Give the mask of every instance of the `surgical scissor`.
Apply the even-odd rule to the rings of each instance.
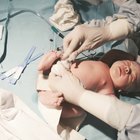
[[[37,47],[32,47],[29,51],[26,57],[23,62],[19,65],[5,72],[2,72],[0,75],[0,79],[3,80],[7,78],[9,78],[9,79],[9,83],[14,84],[16,84],[17,81],[20,77],[24,70],[27,66],[27,65],[38,58],[44,54],[42,53],[40,53],[33,57],[32,56],[36,48]],[[8,77],[12,77],[10,78]]]

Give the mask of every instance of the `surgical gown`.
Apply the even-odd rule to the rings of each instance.
[[[140,138],[140,117],[139,119],[140,113],[140,104],[136,104],[138,105],[135,105],[132,111],[129,119],[125,127],[122,131],[118,132],[118,140],[139,140]]]

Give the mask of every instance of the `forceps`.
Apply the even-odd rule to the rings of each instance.
[[[3,80],[10,77],[11,76],[13,77],[9,79],[9,83],[14,84],[12,85],[16,84],[17,80],[18,80],[25,69],[29,63],[30,63],[38,58],[44,54],[42,53],[40,53],[33,57],[32,56],[36,48],[37,47],[32,47],[29,51],[23,62],[17,66],[5,72],[2,72],[0,75],[0,79]]]

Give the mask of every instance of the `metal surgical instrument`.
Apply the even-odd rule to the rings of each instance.
[[[42,53],[40,53],[36,55],[33,57],[32,56],[36,48],[37,47],[32,47],[29,51],[26,57],[23,62],[19,65],[7,71],[0,74],[0,79],[3,80],[10,77],[11,76],[13,76],[9,79],[9,83],[14,84],[16,84],[17,81],[20,77],[24,70],[27,66],[27,65],[38,58],[44,54]]]

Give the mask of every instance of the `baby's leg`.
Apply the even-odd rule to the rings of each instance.
[[[64,102],[63,104],[63,108],[61,116],[63,118],[69,118],[78,117],[84,114],[85,112],[83,109],[75,105],[71,104],[67,102]]]
[[[61,117],[64,118],[68,118],[77,117],[83,115],[84,111],[79,107],[74,105],[67,102],[64,102],[62,101],[64,101],[64,99],[62,95],[62,93],[56,92],[55,93],[51,91],[52,92],[48,91],[40,91],[38,94],[39,101],[44,105],[48,107],[55,108],[59,107],[59,106],[63,105],[62,114]],[[62,102],[63,102],[63,103],[62,105]]]

